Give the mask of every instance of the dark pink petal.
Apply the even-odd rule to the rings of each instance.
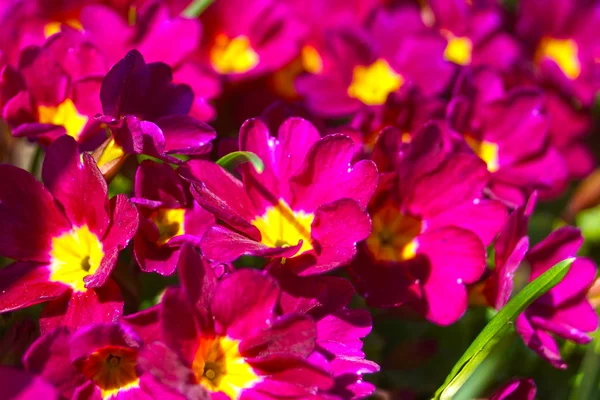
[[[242,169],[244,185],[248,195],[257,209],[257,215],[264,215],[265,209],[278,203],[280,199],[284,195],[283,191],[287,181],[280,182],[278,175],[278,166],[277,161],[274,157],[274,149],[277,144],[276,139],[271,137],[267,127],[260,119],[250,119],[243,124],[240,130],[239,137],[239,150],[253,152],[262,160],[265,169],[260,173],[255,170],[253,166],[247,163],[241,167]],[[288,198],[285,198],[286,201],[292,201]]]
[[[122,317],[119,322],[132,328],[136,333],[145,343],[149,343],[162,340],[162,330],[160,324],[160,305],[156,305],[147,309]]]
[[[23,308],[48,301],[60,297],[69,287],[59,282],[49,282],[50,273],[49,266],[30,262],[19,262],[17,261],[0,270],[0,312],[5,312]]]
[[[78,329],[73,333],[70,342],[70,358],[73,363],[86,358],[98,351],[98,349],[109,346],[125,347],[130,349],[137,350],[141,347],[142,343],[139,337],[127,326],[116,323],[98,323],[85,326]]]
[[[411,271],[419,280],[424,292],[427,307],[426,315],[431,321],[442,325],[446,325],[454,322],[465,312],[467,305],[467,296],[465,285],[477,281],[485,271],[485,249],[482,243],[476,235],[463,229],[448,227],[425,232],[418,237],[417,253],[427,256],[430,267],[430,271]],[[445,249],[441,253],[440,249]]]
[[[198,347],[198,342],[200,334],[200,327],[195,317],[196,313],[185,292],[182,290],[174,288],[168,288],[163,295],[160,305],[160,321],[163,338],[170,348],[174,349],[187,364],[191,365]],[[211,330],[207,330],[206,334],[211,334]]]
[[[515,325],[517,332],[522,338],[525,344],[534,351],[541,357],[551,363],[555,368],[562,369],[566,369],[567,365],[561,358],[559,349],[557,343],[551,335],[543,331],[535,329],[528,320],[525,314],[521,314],[517,319]]]
[[[184,245],[181,250],[181,253],[178,264],[178,268],[181,285],[195,311],[200,326],[204,332],[211,331],[213,323],[210,311],[210,305],[217,283],[217,278],[213,270],[204,257],[190,245]]]
[[[457,154],[448,158],[446,162],[436,171],[419,179],[407,200],[407,206],[413,215],[421,215],[428,219],[450,208],[469,203],[480,196],[489,179],[489,173],[485,164],[480,158],[467,154]]]
[[[512,292],[514,275],[525,256],[529,248],[529,238],[526,236],[522,236],[520,241],[516,243],[511,253],[507,257],[505,253],[502,257],[506,257],[502,263],[496,262],[496,269],[491,277],[486,280],[484,292],[489,303],[498,310],[502,308],[508,301]]]
[[[164,276],[169,276],[173,274],[176,268],[180,252],[179,246],[171,246],[167,245],[159,246],[142,235],[137,235],[134,239],[134,250],[136,260],[143,272],[155,272]],[[150,224],[145,218],[139,230],[143,230],[143,225]]]
[[[112,67],[105,77],[101,89],[100,96],[104,114],[119,118],[125,115],[135,113],[144,99],[141,97],[147,93],[149,82],[149,70],[141,54],[136,50],[131,50],[125,57]]]
[[[333,383],[331,376],[323,370],[313,365],[303,358],[287,355],[271,355],[273,356],[263,358],[251,359],[249,361],[253,368],[270,377],[258,383],[252,389],[269,393],[276,396],[289,390],[299,391],[304,389],[306,395],[316,389],[320,389],[325,390],[330,388]]]
[[[536,393],[536,386],[533,379],[515,379],[504,385],[495,391],[490,400],[534,400]]]
[[[21,370],[4,366],[0,366],[0,386],[6,399],[19,400],[40,399],[55,400],[59,400],[59,393],[53,386],[43,379],[37,376]]]
[[[87,324],[102,322],[116,322],[121,316],[123,312],[123,299],[120,288],[114,281],[108,280],[103,287],[93,289],[89,289],[84,292],[70,292],[66,293],[61,297],[48,303],[41,313],[40,320],[40,331],[46,332],[59,327],[66,327],[76,329]]]
[[[476,233],[482,241],[485,246],[489,245],[499,232],[507,217],[507,209],[501,202],[490,200],[477,200],[470,204],[466,204],[455,208],[451,208],[427,220],[427,225],[428,229],[447,226],[456,226]]]
[[[278,132],[274,158],[276,162],[279,179],[283,182],[287,182],[302,165],[303,161],[313,145],[320,139],[320,135],[316,128],[308,121],[304,119],[295,117],[285,120],[280,127]]]
[[[226,334],[235,339],[241,339],[265,328],[272,322],[274,308],[279,297],[280,289],[273,278],[257,271],[251,270],[240,270],[222,279],[217,286],[211,304],[211,308],[215,323],[217,334]]]
[[[209,393],[203,386],[196,383],[196,379],[193,372],[189,366],[185,365],[176,353],[160,342],[155,342],[145,346],[138,357],[138,365],[143,372],[151,375],[156,381],[161,383],[167,391],[174,391],[183,395],[185,399],[194,400],[207,400],[211,398]]]
[[[107,227],[109,218],[107,210],[108,200],[108,190],[106,182],[102,174],[89,154],[84,154],[82,163],[80,156],[79,147],[76,141],[69,136],[65,135],[51,144],[45,156],[42,175],[45,184],[63,208],[67,216],[73,225],[78,227],[87,225],[91,231],[102,238]]]
[[[549,325],[545,325],[543,329],[547,330],[567,339],[578,341],[582,340],[587,343],[591,338],[584,333],[589,333],[595,331],[598,326],[598,318],[593,307],[585,297],[578,301],[555,310],[550,318],[543,316],[541,320],[544,320]],[[541,326],[540,319],[536,319],[534,324],[534,315],[531,316],[532,324],[537,326]]]
[[[111,223],[103,240],[103,247],[109,249],[115,248],[119,251],[126,247],[135,234],[137,230],[139,222],[138,212],[135,206],[129,201],[125,195],[120,194],[110,199],[110,217]]]
[[[348,199],[343,199],[322,206],[317,209],[311,228],[311,234],[314,245],[317,249],[318,255],[317,265],[302,271],[302,274],[322,273],[350,262],[356,253],[356,243],[365,239],[370,234],[371,224],[369,216],[355,201]]]
[[[28,260],[44,262],[49,261],[49,255],[52,237],[58,236],[63,232],[69,230],[71,226],[57,206],[48,190],[29,173],[19,168],[9,165],[0,165],[0,219],[4,227],[0,231],[0,254],[5,257],[21,260]]]
[[[552,288],[550,292],[552,300],[552,304],[555,306],[560,306],[572,300],[585,297],[587,290],[595,280],[597,272],[597,268],[595,264],[591,259],[585,258],[577,258],[571,266],[567,274],[559,284]]]
[[[169,154],[203,154],[211,150],[211,141],[216,138],[216,132],[211,126],[192,117],[179,115],[161,117],[155,121],[158,126],[162,131],[165,139],[165,144],[164,151]]]
[[[234,261],[243,255],[251,255],[260,257],[281,258],[289,258],[295,256],[302,246],[302,240],[297,245],[288,247],[269,247],[255,240],[246,237],[224,227],[219,225],[215,225],[206,231],[201,241],[200,247],[204,255],[211,260],[223,263]]]
[[[202,160],[194,160],[187,163],[183,168],[181,174],[186,178],[199,183],[193,183],[191,193],[201,206],[234,228],[243,232],[258,240],[260,236],[259,230],[249,223],[258,215],[241,182],[215,163]]]
[[[147,30],[142,41],[136,46],[149,62],[163,62],[173,66],[178,65],[190,53],[199,45],[201,30],[200,22],[196,20],[181,17],[169,18],[169,11],[166,6],[155,7],[148,19],[148,21],[144,21]],[[147,19],[146,15],[141,15],[142,18]]]
[[[275,320],[269,327],[262,331],[257,332],[251,338],[247,338],[243,340],[240,346],[240,352],[245,357],[266,357],[277,354],[294,355],[302,357],[307,357],[314,349],[317,333],[317,329],[313,320],[309,317],[296,314],[289,314]]]
[[[362,207],[366,207],[377,186],[377,169],[374,163],[363,159],[352,166],[352,160],[355,154],[354,141],[347,136],[339,134],[326,136],[315,143],[311,148],[306,156],[302,166],[290,181],[291,188],[294,199],[293,208],[313,212],[321,205],[345,198],[353,199],[359,203]]]
[[[87,380],[72,364],[69,356],[70,346],[69,341],[70,337],[68,329],[61,327],[51,332],[44,334],[32,344],[23,358],[23,363],[26,369],[40,376],[59,389],[60,393],[66,398],[70,398],[77,387],[85,383]]]
[[[326,351],[342,358],[348,356],[365,357],[361,349],[363,344],[360,339],[365,337],[371,332],[372,322],[370,314],[367,310],[357,310],[345,308],[322,318],[317,323],[317,343]]]
[[[576,255],[577,251],[584,241],[578,228],[566,226],[556,230],[549,234],[547,238],[532,248],[526,257],[532,268],[530,280],[533,280],[559,262]]]
[[[181,180],[172,167],[167,164],[161,164],[147,160],[141,163],[136,172],[134,188],[134,192],[136,197],[150,200],[159,201],[163,206],[172,208],[179,207],[184,207],[186,204],[186,191]]]

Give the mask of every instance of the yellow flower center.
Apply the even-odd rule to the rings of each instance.
[[[393,70],[385,59],[379,59],[369,66],[356,66],[353,71],[353,78],[347,92],[350,97],[357,99],[367,105],[381,105],[385,103],[389,94],[398,90],[404,83],[404,78]]]
[[[381,261],[398,262],[408,260],[415,257],[418,246],[417,237],[422,232],[422,223],[420,219],[407,215],[402,214],[398,208],[389,203],[372,215],[372,231],[366,242],[368,248],[375,259]]]
[[[96,384],[100,389],[102,398],[106,400],[117,397],[119,393],[125,391],[135,388],[139,388],[139,379],[136,372],[137,354],[135,350],[127,348],[115,346],[107,346],[93,353],[85,359],[80,361],[76,364],[81,373]]]
[[[259,57],[252,47],[248,38],[243,35],[238,36],[232,39],[223,33],[216,36],[215,44],[210,51],[210,60],[214,69],[221,74],[240,74],[252,70],[259,62]]]
[[[444,58],[448,61],[453,62],[461,66],[465,66],[470,64],[472,60],[472,52],[473,46],[472,42],[469,38],[465,37],[456,37],[451,34],[447,35],[448,42],[444,52]]]
[[[484,141],[479,141],[470,136],[464,136],[467,143],[473,150],[487,165],[489,172],[493,173],[499,170],[499,146],[495,143],[483,140]]]
[[[238,399],[243,390],[251,387],[260,381],[260,378],[242,356],[239,351],[239,341],[226,337],[202,337],[199,342],[192,366],[197,382],[212,392],[221,392],[227,395],[231,399]]]
[[[55,107],[38,106],[38,115],[40,123],[58,125],[64,127],[68,135],[78,140],[82,132],[88,121],[88,117],[84,115],[79,114],[72,100],[68,98]]]
[[[581,72],[581,65],[578,56],[578,47],[575,41],[570,39],[564,39],[564,40],[545,37],[541,41],[537,49],[535,56],[535,61],[538,65],[545,58],[552,60],[558,65],[567,78],[572,79],[572,80],[578,78]]]
[[[78,30],[83,31],[83,27],[81,23],[76,19],[68,19],[63,22],[55,21],[48,23],[44,26],[44,37],[47,38],[61,31],[61,25],[66,25]]]
[[[323,61],[317,50],[312,46],[306,45],[302,47],[301,53],[301,57],[302,63],[304,70],[310,73],[315,74],[322,72],[323,68]]]
[[[272,247],[287,247],[297,245],[300,240],[304,241],[297,255],[314,249],[311,242],[311,225],[314,219],[314,214],[308,214],[301,211],[293,211],[284,200],[280,200],[278,204],[267,209],[264,215],[253,219],[252,224],[261,232],[261,242],[267,246]]]
[[[183,235],[184,233],[184,225],[185,209],[174,209],[162,208],[155,211],[150,215],[150,219],[154,222],[158,229],[159,233],[158,245],[165,245],[172,237]]]
[[[90,231],[86,224],[81,227],[76,227],[69,231],[57,237],[52,238],[50,255],[51,259],[49,280],[55,282],[60,282],[71,287],[75,291],[83,292],[86,291],[83,280],[86,276],[94,274],[99,267],[104,256],[103,245],[95,234]]]

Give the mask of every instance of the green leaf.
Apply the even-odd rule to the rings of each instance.
[[[443,384],[435,393],[434,399],[446,400],[451,399],[473,372],[489,354],[493,348],[508,331],[514,321],[530,304],[557,284],[564,278],[575,258],[569,258],[558,263],[526,286],[512,299],[507,303],[479,334],[453,368]]]
[[[195,0],[186,7],[183,11],[181,15],[187,18],[195,18],[199,16],[204,10],[214,2],[214,0]]]
[[[238,166],[246,162],[250,162],[258,173],[262,173],[264,170],[264,164],[260,158],[254,153],[245,151],[237,151],[228,154],[219,159],[216,163],[222,167],[230,171],[234,170]]]

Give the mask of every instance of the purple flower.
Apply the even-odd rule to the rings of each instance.
[[[181,179],[169,164],[159,164],[149,161],[144,161],[138,168],[135,179],[134,194],[133,202],[137,204],[141,215],[140,228],[134,239],[134,247],[136,259],[144,272],[157,272],[163,275],[169,275],[173,273],[176,267],[181,245],[187,243],[198,245],[205,231],[216,222],[214,216],[199,206],[193,199],[189,191],[189,183]]]
[[[129,53],[110,70],[104,79],[100,94],[104,115],[97,118],[111,127],[112,135],[96,152],[95,157],[103,173],[114,171],[115,167],[120,165],[127,154],[145,154],[174,163],[179,163],[178,159],[169,154],[203,154],[211,150],[211,141],[217,135],[210,126],[187,115],[191,108],[194,96],[190,86],[172,83],[172,72],[168,65],[161,63],[146,63],[138,51],[134,50]]]
[[[523,339],[526,345],[555,367],[563,369],[567,367],[566,363],[561,358],[558,346],[553,335],[582,344],[588,343],[591,339],[587,333],[595,331],[598,325],[598,318],[596,313],[586,296],[589,289],[596,277],[597,268],[593,261],[587,258],[577,257],[563,280],[531,305],[517,318],[516,325],[517,331]],[[530,282],[554,265],[561,261],[574,256],[584,240],[578,229],[570,227],[563,227],[551,233],[544,241],[533,247],[527,255],[526,260],[531,267]]]

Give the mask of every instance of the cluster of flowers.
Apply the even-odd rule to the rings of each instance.
[[[501,309],[511,296],[516,268],[527,265],[531,281],[560,261],[575,256],[584,239],[576,228],[564,226],[530,249],[527,227],[536,202],[559,197],[571,180],[587,176],[595,163],[584,141],[591,128],[591,110],[600,82],[600,3],[586,0],[520,0],[515,11],[494,0],[385,1],[381,0],[217,0],[197,17],[191,17],[200,2],[135,0],[76,1],[10,0],[0,5],[0,103],[3,121],[15,138],[26,138],[46,149],[40,178],[13,165],[0,164],[0,255],[13,261],[0,270],[0,312],[7,313],[45,302],[39,318],[40,336],[24,352],[22,369],[0,369],[0,387],[21,398],[123,399],[127,398],[250,399],[295,398],[347,399],[369,396],[376,388],[362,377],[380,369],[364,357],[362,341],[373,325],[367,307],[349,306],[356,294],[370,307],[406,309],[437,325],[449,325],[460,319],[470,303]],[[586,344],[599,321],[586,295],[598,270],[592,260],[579,257],[563,280],[520,315],[515,326],[524,343],[557,368],[565,368],[555,337]],[[139,312],[139,298],[124,296],[124,287],[146,272],[178,277],[179,285],[166,288],[157,303]],[[255,154],[263,164],[243,163],[227,170],[214,160],[232,150]],[[531,396],[536,387],[530,379],[507,383],[494,397]],[[109,186],[116,176],[131,176],[133,189],[110,197]]]

